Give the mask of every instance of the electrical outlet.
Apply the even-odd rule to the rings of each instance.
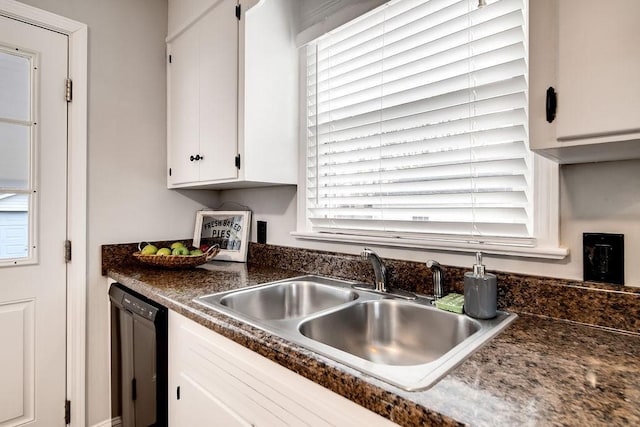
[[[592,233],[583,233],[583,276],[585,281],[592,281],[624,285],[624,234]]]
[[[266,244],[267,238],[267,222],[265,221],[257,221],[257,243]]]

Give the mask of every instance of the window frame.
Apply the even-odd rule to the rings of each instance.
[[[462,237],[458,235],[434,234],[428,237],[423,235],[414,238],[394,235],[387,237],[362,234],[344,234],[313,231],[311,222],[307,217],[307,184],[306,173],[307,169],[306,100],[306,79],[299,78],[299,169],[297,211],[297,230],[290,234],[298,239],[327,242],[378,245],[382,246],[415,249],[428,249],[451,252],[470,252],[481,251],[492,254],[520,257],[551,259],[558,260],[567,257],[569,250],[559,246],[560,195],[559,190],[559,165],[533,152],[533,212],[532,216],[533,236],[527,239],[517,238],[486,238]],[[306,44],[299,47],[299,76],[306,76]],[[532,119],[532,98],[530,95],[527,114],[531,136],[531,127],[539,124],[538,119]],[[528,23],[525,36],[529,44],[530,39],[530,21],[528,0],[524,18]],[[531,74],[531,58],[530,51],[527,47],[528,58],[527,65],[527,74]],[[529,92],[532,86],[529,76]]]
[[[29,156],[28,184],[26,189],[10,189],[0,188],[0,194],[12,193],[21,194],[26,194],[28,199],[27,212],[27,227],[28,237],[27,242],[28,246],[27,256],[18,258],[0,258],[0,268],[24,265],[34,265],[39,263],[38,239],[39,235],[38,222],[38,163],[39,159],[38,152],[39,130],[35,125],[39,120],[38,116],[39,108],[39,86],[38,75],[35,70],[39,69],[39,53],[24,49],[19,52],[15,52],[1,47],[5,51],[11,54],[23,57],[29,60],[30,78],[30,99],[29,118],[28,122],[32,123],[29,131],[30,137],[28,150]]]

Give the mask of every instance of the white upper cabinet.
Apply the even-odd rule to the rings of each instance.
[[[237,134],[237,105],[238,21],[235,16],[235,2],[221,0],[191,25],[171,40],[168,45],[168,130],[169,186],[178,186],[201,181],[236,179],[239,173],[233,160],[238,153]]]
[[[607,2],[596,0],[530,0],[530,60],[531,74],[530,91],[531,127],[531,149],[563,163],[615,160],[640,157],[640,80],[637,75],[640,70],[640,32],[637,21],[640,16],[640,0],[618,0]],[[552,86],[557,93],[557,110],[555,120],[548,124],[545,115],[546,89]]]
[[[206,1],[202,0],[169,0],[168,69],[168,188],[202,188],[217,189],[289,184],[297,183],[297,115],[298,111],[297,78],[298,65],[294,23],[294,0],[273,0],[237,2],[233,0]]]

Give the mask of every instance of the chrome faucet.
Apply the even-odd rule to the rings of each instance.
[[[435,300],[442,298],[443,296],[444,280],[445,282],[444,272],[440,264],[436,261],[432,260],[428,260],[426,263],[427,268],[432,269],[433,289],[433,295]]]
[[[362,259],[370,261],[373,267],[375,276],[375,290],[379,292],[388,292],[387,285],[386,268],[383,262],[377,254],[372,250],[368,248],[364,248],[361,254]]]

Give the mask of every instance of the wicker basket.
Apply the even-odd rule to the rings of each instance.
[[[220,249],[217,245],[214,245],[201,255],[145,255],[138,251],[133,253],[133,257],[143,263],[164,268],[175,269],[189,269],[206,263],[212,260],[218,253]]]

